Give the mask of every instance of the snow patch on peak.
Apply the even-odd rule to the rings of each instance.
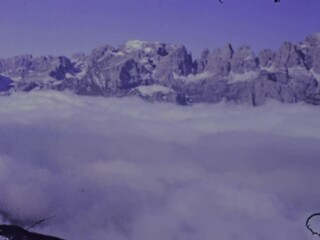
[[[144,51],[147,53],[153,52],[151,51],[154,50],[150,47],[146,47],[145,49],[144,47]]]
[[[273,65],[272,65],[268,67],[261,67],[260,70],[264,70],[270,73],[273,73],[277,71],[278,70],[276,66],[275,65],[274,63]]]
[[[174,92],[172,89],[161,85],[156,85],[156,84],[154,85],[144,86],[140,86],[135,88],[141,95],[146,96],[152,96],[154,94],[159,92],[164,94],[168,94]]]
[[[296,67],[292,67],[288,68],[289,75],[295,76],[306,75],[310,75],[310,72],[312,73],[312,71],[311,71],[309,72],[305,67],[299,66],[294,66]]]
[[[153,42],[149,42],[137,40],[129,40],[131,41],[127,41],[124,45],[125,52],[129,53],[133,51],[143,51],[148,54],[149,52],[150,54],[153,50],[154,45],[158,45],[158,43]]]
[[[313,68],[310,70],[310,71],[313,76],[317,81],[319,84],[320,82],[320,73],[316,73]]]
[[[249,81],[254,79],[258,77],[259,76],[259,72],[253,71],[247,71],[244,73],[243,74],[235,73],[231,71],[229,76],[228,78],[230,82],[234,82]]]
[[[138,40],[130,40],[125,43],[125,48],[129,49],[133,49],[137,50],[142,49],[145,44],[147,44],[147,42]]]
[[[75,76],[69,73],[66,73],[65,77],[68,78],[66,79],[72,78]]]
[[[181,76],[176,73],[173,73],[173,79],[180,80],[187,82],[194,82],[199,81],[212,77],[213,74],[207,71],[204,71],[204,72],[196,74],[190,74],[187,76]]]
[[[121,51],[115,51],[111,53],[112,55],[117,56],[125,56],[125,53]]]

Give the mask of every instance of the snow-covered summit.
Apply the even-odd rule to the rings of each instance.
[[[146,48],[149,44],[148,42],[139,40],[130,40],[128,41],[124,44],[124,48],[128,51],[137,50],[144,50],[144,48]]]

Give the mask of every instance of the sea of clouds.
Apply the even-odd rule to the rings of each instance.
[[[283,105],[272,101],[262,107],[238,106],[224,103],[213,105],[204,104],[186,107],[165,103],[148,103],[136,98],[110,98],[75,96],[70,93],[48,92],[17,93],[9,97],[0,97],[0,223],[14,223],[25,227],[46,217],[54,216],[31,230],[74,240],[100,239],[113,240],[231,240],[283,240],[314,239],[305,227],[305,220],[311,213],[320,211],[320,108],[301,104]]]

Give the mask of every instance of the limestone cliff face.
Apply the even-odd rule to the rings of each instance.
[[[62,56],[57,57],[47,56],[35,58],[31,55],[24,55],[6,59],[0,59],[0,94],[9,94],[16,91],[28,91],[46,89],[74,91],[76,94],[87,95],[116,96],[120,97],[136,95],[149,101],[167,101],[185,105],[200,102],[210,102],[214,103],[222,101],[250,104],[257,106],[264,104],[269,98],[288,103],[303,101],[315,105],[320,105],[320,34],[312,34],[302,41],[298,43],[285,42],[277,51],[266,49],[261,51],[256,55],[249,46],[244,46],[234,49],[230,43],[221,48],[212,50],[205,49],[198,59],[193,60],[191,55],[183,45],[168,44],[133,40],[117,47],[104,45],[94,49],[88,55],[82,54],[76,54],[69,58]]]

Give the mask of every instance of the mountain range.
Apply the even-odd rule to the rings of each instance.
[[[204,102],[209,103],[215,103],[223,101],[258,106],[264,104],[269,98],[286,103],[304,102],[309,104],[320,105],[320,33],[315,33],[306,37],[303,41],[296,43],[284,42],[277,51],[269,49],[262,50],[256,55],[249,46],[241,46],[235,50],[231,44],[227,44],[223,47],[211,50],[205,49],[199,58],[194,59],[186,47],[182,45],[132,40],[117,47],[109,45],[100,46],[94,49],[88,54],[78,53],[70,57],[62,56],[50,56],[34,57],[30,55],[23,55],[5,59],[0,59],[0,95],[7,95],[21,91],[25,92],[45,90],[70,91],[80,95],[84,95],[112,97],[137,96],[149,101],[174,102],[180,105],[187,105]]]

